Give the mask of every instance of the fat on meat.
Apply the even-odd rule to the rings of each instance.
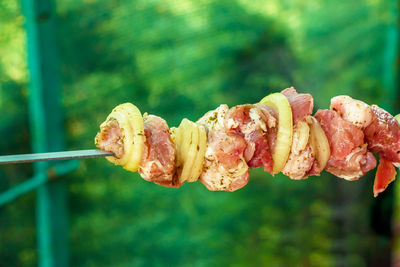
[[[350,122],[354,125],[363,129],[368,126],[371,122],[373,118],[373,113],[371,107],[365,103],[359,100],[356,100],[348,96],[343,95],[341,96],[336,96],[331,99],[331,104],[330,109],[337,112],[344,120]]]
[[[365,144],[360,147],[355,148],[354,150],[343,159],[331,158],[328,163],[325,169],[336,176],[343,178],[350,181],[358,179],[370,170],[375,168],[377,163],[375,158],[372,153],[367,151],[367,145]]]
[[[262,117],[267,125],[268,131],[267,137],[270,150],[274,151],[276,139],[277,137],[277,128],[279,123],[278,120],[279,120],[277,111],[271,107],[265,105],[260,103],[256,103],[255,106],[263,115]]]
[[[228,130],[233,129],[242,136],[243,136],[247,143],[247,146],[244,153],[245,160],[250,168],[264,167],[265,171],[272,173],[273,163],[270,147],[268,140],[268,125],[275,125],[275,122],[269,122],[267,121],[276,119],[268,113],[262,112],[259,108],[254,105],[246,104],[248,105],[242,105],[236,106],[230,109],[226,116],[225,126]]]

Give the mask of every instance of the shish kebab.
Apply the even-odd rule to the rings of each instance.
[[[143,179],[163,186],[179,188],[184,182],[194,182],[198,180],[211,191],[235,191],[246,185],[249,180],[249,169],[261,167],[267,172],[273,175],[280,172],[295,180],[305,179],[309,176],[319,176],[324,169],[336,176],[351,181],[357,180],[378,165],[374,154],[380,158],[374,181],[373,192],[375,197],[386,189],[396,176],[396,168],[400,168],[400,114],[394,117],[376,105],[371,105],[344,95],[331,98],[330,110],[318,110],[313,116],[313,97],[309,94],[298,94],[294,88],[287,88],[281,92],[268,95],[256,104],[237,105],[231,108],[223,104],[214,110],[208,112],[195,122],[183,119],[178,127],[169,128],[165,120],[155,115],[142,114],[137,107],[130,103],[126,103],[116,106],[102,124],[94,142],[98,148],[114,154],[105,158],[113,163],[133,172],[138,171]]]

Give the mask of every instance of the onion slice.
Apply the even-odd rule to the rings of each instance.
[[[207,135],[204,126],[197,124],[196,123],[199,133],[199,140],[197,148],[196,146],[197,153],[196,157],[194,161],[191,173],[187,181],[189,182],[193,182],[197,181],[202,172],[204,163],[205,155],[207,148]]]
[[[184,118],[178,128],[171,128],[171,138],[176,147],[177,153],[176,161],[177,175],[180,183],[197,181],[202,171],[202,168],[207,145],[207,139],[204,127],[192,122]]]
[[[287,98],[283,94],[279,93],[275,93],[267,96],[262,99],[260,103],[273,108],[278,114],[278,127],[276,141],[274,151],[272,152],[273,164],[273,173],[275,174],[280,172],[284,167],[288,159],[290,152],[292,143],[293,131],[293,123],[292,112],[290,104]]]
[[[400,123],[400,114],[397,114],[394,118]]]
[[[98,144],[103,131],[107,131],[110,124],[115,122],[117,123],[123,137],[120,141],[122,143],[124,152],[121,157],[106,157],[107,160],[117,165],[121,165],[124,169],[135,172],[138,170],[140,162],[143,152],[145,139],[143,118],[138,108],[129,102],[116,106],[100,126],[100,131],[95,139],[96,146]]]
[[[310,127],[310,143],[313,148],[316,155],[316,159],[319,165],[321,171],[324,169],[330,157],[330,145],[325,133],[322,128],[318,122],[314,117],[308,115],[307,119],[306,119]]]

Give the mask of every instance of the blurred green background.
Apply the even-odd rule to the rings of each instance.
[[[313,94],[316,108],[328,108],[331,96],[346,94],[369,103],[376,103],[392,112],[398,112],[397,92],[398,5],[392,0],[153,0],[66,0],[52,2],[56,11],[49,17],[39,17],[37,21],[51,19],[55,26],[54,37],[57,45],[52,52],[59,58],[52,71],[60,72],[64,146],[68,150],[93,148],[95,135],[101,123],[115,105],[131,101],[144,112],[164,117],[170,126],[177,126],[183,117],[195,120],[221,103],[232,105],[257,102],[266,95],[294,85],[298,91]],[[389,266],[396,257],[396,227],[398,219],[394,185],[376,199],[372,195],[374,170],[357,182],[347,182],[327,174],[301,181],[294,181],[282,175],[271,176],[261,170],[252,170],[249,185],[234,193],[210,192],[200,183],[185,184],[179,189],[164,188],[145,181],[136,173],[130,173],[102,159],[83,159],[76,170],[58,178],[66,184],[68,212],[67,229],[59,232],[68,236],[70,266]],[[26,16],[30,7],[14,0],[1,0],[0,8],[0,154],[30,153],[33,139],[30,129],[29,76],[27,58]],[[36,195],[34,191],[0,207],[0,266],[36,266],[40,260],[38,252],[35,207]],[[0,193],[28,179],[35,173],[32,164],[0,166]]]

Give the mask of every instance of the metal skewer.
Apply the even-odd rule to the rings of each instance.
[[[110,156],[114,156],[114,153],[102,150],[96,149],[91,149],[87,150],[83,150],[67,151],[58,152],[38,153],[28,154],[10,155],[0,156],[0,164],[5,164],[26,163],[40,161],[63,160],[75,159],[90,158]]]

